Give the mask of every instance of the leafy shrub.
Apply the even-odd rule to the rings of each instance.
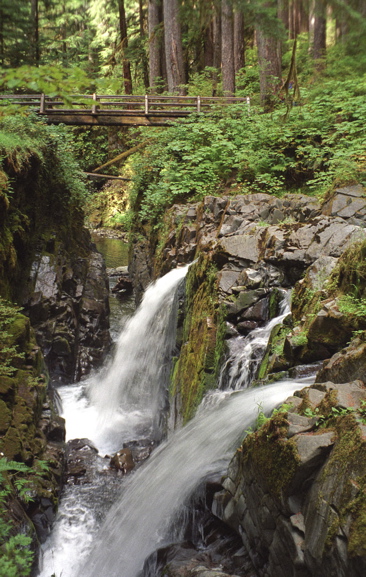
[[[31,115],[27,117],[17,116],[4,118],[0,123],[0,159],[5,160],[17,173],[29,162],[30,157],[35,156],[44,164],[47,157],[51,157],[52,174],[57,181],[59,186],[64,186],[69,192],[69,200],[79,202],[85,198],[88,193],[85,184],[85,178],[74,156],[74,144],[70,132],[64,126],[47,126]]]
[[[134,163],[134,176],[133,199],[142,219],[157,223],[163,211],[173,203],[200,200],[204,195],[237,192],[248,193],[257,191],[280,195],[287,191],[311,194],[322,194],[334,184],[338,185],[366,179],[366,162],[364,148],[366,133],[366,77],[361,77],[356,84],[353,79],[343,80],[330,80],[320,86],[314,85],[309,92],[303,91],[304,101],[299,106],[295,106],[285,120],[285,111],[283,106],[270,114],[258,114],[254,106],[249,111],[246,103],[236,104],[219,111],[214,111],[209,115],[195,115],[156,134],[154,141]]]
[[[2,375],[11,376],[16,369],[14,366],[14,362],[18,359],[24,358],[24,354],[19,351],[17,346],[9,343],[9,337],[11,336],[8,329],[12,325],[19,315],[20,309],[0,298],[0,376]]]

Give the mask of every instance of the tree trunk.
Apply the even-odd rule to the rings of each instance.
[[[144,46],[144,42],[146,34],[145,33],[145,17],[143,4],[143,0],[139,0],[139,28],[140,34],[141,46]],[[142,50],[142,70],[144,85],[147,91],[149,87],[149,77],[148,64],[145,50]]]
[[[185,90],[183,86],[184,80],[184,72],[183,55],[181,33],[181,29],[179,19],[179,9],[178,0],[163,0],[164,18],[164,30],[165,50],[168,86],[169,92],[183,94]]]
[[[311,10],[311,6],[308,5],[305,0],[290,0],[289,11],[289,22],[290,38],[295,39],[301,32],[308,32],[309,28],[309,10]]]
[[[0,63],[3,67],[5,59],[5,55],[4,50],[5,52],[4,39],[4,14],[2,9],[0,5]]]
[[[260,92],[261,102],[267,112],[273,108],[273,99],[279,88],[281,83],[281,41],[277,38],[273,36],[269,36],[267,31],[265,32],[262,28],[258,27],[256,36],[258,51],[258,56],[260,71]],[[272,5],[268,3],[267,6]]]
[[[31,22],[30,43],[30,47],[31,59],[32,63],[38,66],[40,61],[39,40],[39,13],[38,0],[31,0]]]
[[[222,0],[221,19],[222,54],[222,81],[224,94],[229,95],[233,95],[235,92],[235,79],[234,56],[234,40],[233,9],[230,0]]]
[[[278,13],[279,17],[283,24],[285,29],[288,33],[287,37],[290,37],[290,7],[289,0],[279,0],[278,3]]]
[[[321,0],[315,0],[314,3],[313,29],[314,31],[312,52],[314,60],[319,60],[325,58],[326,48],[326,4]]]
[[[155,91],[158,80],[162,75],[161,70],[161,41],[158,28],[160,23],[160,18],[158,2],[157,0],[148,0],[148,24],[149,46],[149,85],[151,90]]]
[[[241,10],[237,9],[234,13],[234,63],[235,73],[236,73],[245,66],[245,47],[244,24],[244,15]]]
[[[122,57],[123,61],[123,73],[125,94],[132,94],[132,80],[130,64],[129,60],[126,57],[125,53],[128,46],[127,27],[124,0],[118,0],[119,14],[120,31],[121,41]]]

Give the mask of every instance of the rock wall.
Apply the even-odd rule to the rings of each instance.
[[[364,404],[366,390],[362,381],[358,380],[351,383],[336,385],[330,382],[313,385],[300,391],[286,401],[292,408],[280,412],[256,432],[248,435],[234,456],[223,484],[224,490],[216,495],[213,512],[238,532],[259,575],[264,577],[322,577],[326,575],[341,577],[361,577],[366,571],[365,521],[366,503],[364,492],[366,477],[366,425]]]
[[[92,367],[101,362],[110,344],[108,313],[108,281],[102,259],[92,243],[89,233],[83,226],[83,215],[78,202],[72,199],[69,192],[61,187],[49,176],[52,172],[52,166],[44,166],[36,156],[31,156],[27,165],[17,172],[10,163],[3,173],[3,186],[1,194],[5,209],[1,217],[0,240],[0,294],[22,305],[36,331],[37,338],[45,357],[51,378],[63,382],[70,382],[89,372]],[[12,194],[6,194],[11,178]],[[51,157],[48,162],[56,161]]]
[[[193,206],[173,206],[167,215],[155,255],[154,275],[161,275],[177,265],[197,260],[188,273],[183,335],[172,378],[171,405],[175,425],[191,417],[205,392],[217,382],[217,369],[227,350],[233,347],[238,338],[263,325],[278,312],[279,292],[293,287],[292,311],[281,328],[274,329],[256,377],[265,380],[300,374],[303,363],[323,364],[318,374],[317,384],[300,392],[291,401],[293,407],[278,414],[256,433],[248,436],[233,458],[223,489],[215,498],[212,511],[239,534],[254,567],[252,571],[241,568],[236,574],[264,577],[322,577],[326,575],[360,577],[365,573],[364,535],[365,531],[365,428],[366,378],[364,357],[366,316],[361,304],[366,292],[364,268],[366,245],[365,219],[366,200],[362,186],[350,186],[335,191],[322,203],[302,195],[286,195],[279,199],[263,194],[229,197],[208,197]],[[358,306],[344,310],[342,298],[351,292]],[[198,573],[187,560],[176,574],[192,575]],[[202,574],[211,574],[212,565],[203,563]],[[140,270],[136,257],[133,270]]]
[[[110,345],[108,313],[108,282],[102,258],[93,245],[88,232],[83,226],[83,214],[78,200],[72,196],[65,183],[58,180],[58,162],[56,154],[51,147],[42,156],[30,153],[22,165],[16,162],[16,155],[3,161],[4,170],[0,172],[0,323],[2,331],[0,339],[0,422],[0,459],[24,463],[29,469],[21,476],[29,488],[28,499],[23,499],[13,482],[12,471],[6,477],[10,491],[2,506],[2,513],[9,525],[11,534],[21,532],[31,536],[34,552],[48,534],[57,505],[63,472],[65,427],[63,419],[59,417],[48,388],[49,380],[55,383],[70,382],[86,374],[103,359]],[[22,312],[12,311],[9,302],[20,304]]]
[[[198,259],[188,272],[183,344],[176,361],[172,386],[172,405],[177,423],[190,418],[205,392],[216,384],[220,358],[239,335],[246,335],[253,329],[261,326],[278,313],[279,289],[287,290],[294,286],[298,301],[305,304],[317,293],[317,306],[307,313],[302,304],[288,321],[287,328],[279,335],[281,342],[272,339],[272,350],[267,351],[266,364],[258,370],[262,379],[269,372],[285,371],[299,364],[323,360],[338,351],[351,337],[353,331],[360,328],[355,318],[347,317],[344,329],[340,330],[340,317],[346,318],[339,310],[336,297],[325,303],[329,295],[324,292],[324,282],[348,247],[361,246],[366,239],[366,233],[363,225],[366,202],[362,187],[354,186],[337,190],[322,204],[313,198],[300,195],[287,195],[277,198],[264,194],[228,197],[206,197],[203,202],[188,206],[176,205],[167,214],[155,254],[154,275],[158,276],[179,265]],[[143,279],[150,280],[146,265],[148,259],[140,241],[132,271],[141,285],[140,271],[144,271]],[[312,284],[304,284],[304,278],[310,278]],[[299,346],[301,336],[306,343]],[[329,326],[332,322],[334,331],[330,332]],[[321,322],[325,316],[328,322]]]

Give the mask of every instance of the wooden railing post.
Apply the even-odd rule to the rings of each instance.
[[[201,111],[201,100],[200,96],[197,96],[197,113],[200,113]]]
[[[97,112],[97,103],[96,105],[97,99],[97,94],[95,93],[93,93],[92,98],[93,98],[92,113],[92,114],[96,114]]]
[[[149,106],[148,95],[145,95],[145,115],[148,115],[149,113]]]
[[[45,114],[45,95],[46,94],[42,93],[40,99],[40,114]]]

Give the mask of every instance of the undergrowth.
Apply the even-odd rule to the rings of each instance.
[[[1,164],[14,172],[18,173],[30,164],[32,158],[37,158],[41,164],[45,164],[47,158],[52,157],[51,165],[58,183],[66,188],[70,193],[70,201],[83,202],[88,194],[85,178],[74,156],[74,144],[70,132],[64,126],[48,126],[42,123],[34,115],[26,116],[5,116],[0,123],[0,158]]]
[[[134,162],[134,185],[132,189],[132,204],[139,213],[142,220],[157,224],[163,211],[174,203],[200,200],[207,194],[264,192],[280,196],[285,192],[299,192],[316,195],[324,195],[333,186],[366,181],[366,159],[364,149],[366,134],[366,76],[362,76],[356,84],[353,78],[345,80],[331,80],[322,83],[321,90],[316,86],[303,92],[303,99],[285,119],[285,107],[281,106],[270,114],[259,114],[260,110],[253,108],[249,111],[245,103],[233,105],[208,115],[193,115],[169,128],[155,133],[154,141]]]

